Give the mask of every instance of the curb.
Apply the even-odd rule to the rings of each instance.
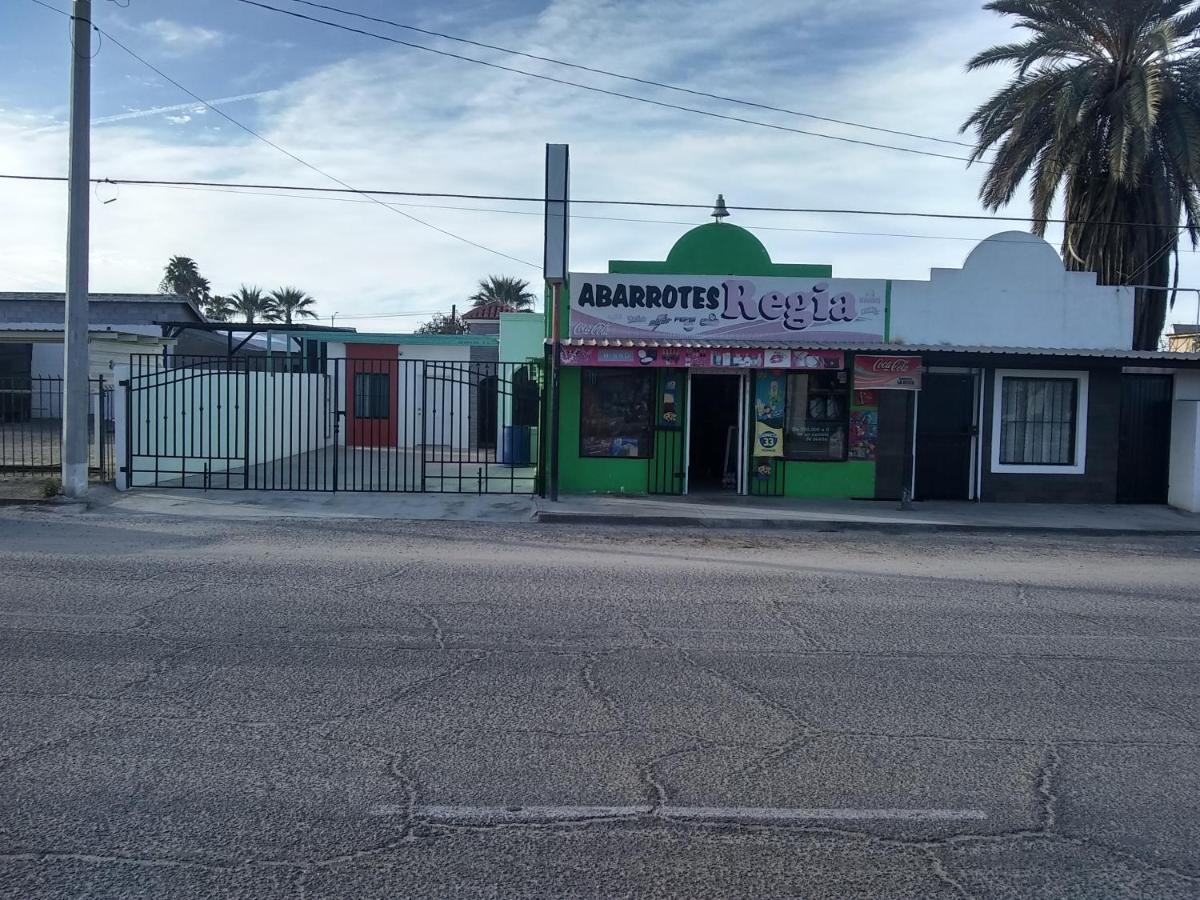
[[[86,499],[76,500],[57,495],[52,497],[40,497],[21,498],[11,497],[5,498],[0,496],[0,508],[39,507],[82,508],[89,511],[92,507],[91,502]]]
[[[1173,536],[1188,536],[1200,538],[1200,529],[1127,529],[1116,528],[957,524],[953,523],[920,523],[785,519],[761,519],[718,517],[656,516],[635,517],[604,513],[598,514],[549,512],[539,511],[534,520],[540,524],[587,524],[605,526],[668,526],[700,528],[714,530],[738,529],[749,530],[787,530],[823,532],[866,531],[896,534],[913,533],[1003,534],[1008,533],[1101,537]]]

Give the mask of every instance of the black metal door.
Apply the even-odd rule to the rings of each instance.
[[[915,498],[922,500],[965,500],[969,498],[971,475],[970,471],[975,389],[973,374],[935,373],[925,374],[918,403],[916,457],[916,477]]]
[[[684,488],[684,439],[683,424],[686,416],[688,375],[686,369],[663,369],[658,373],[655,407],[656,420],[654,442],[654,457],[649,460],[647,492],[654,495],[681,495]]]
[[[1169,375],[1124,375],[1122,379],[1119,436],[1117,502],[1122,503],[1159,504],[1167,503],[1173,378]]]

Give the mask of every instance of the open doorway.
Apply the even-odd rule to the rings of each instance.
[[[738,488],[738,464],[740,432],[738,425],[740,404],[741,376],[736,374],[693,374],[691,378],[690,399],[690,429],[688,449],[688,493],[727,490],[736,492]]]

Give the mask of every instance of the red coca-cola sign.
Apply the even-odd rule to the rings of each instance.
[[[921,386],[922,358],[918,356],[896,356],[856,355],[854,366],[854,390],[919,390]]]
[[[882,356],[871,358],[873,361],[870,369],[875,372],[893,372],[897,373],[908,372],[915,361],[919,368],[920,362],[920,358],[916,357],[887,357]]]

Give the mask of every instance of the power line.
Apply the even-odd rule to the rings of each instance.
[[[130,48],[92,22],[88,22],[96,32],[106,37],[130,56],[210,110],[214,112],[248,134],[309,169],[339,185],[344,189],[354,193],[359,193],[388,210],[451,238],[484,251],[535,269],[541,269],[540,265],[504,253],[442,228],[411,214],[389,206],[358,190],[339,178],[314,165],[257,132],[188,88],[139,55]],[[32,1],[44,7],[61,13],[63,12],[39,0]]]
[[[1025,241],[1006,240],[985,236],[939,235],[888,232],[875,232],[761,225],[739,221],[738,226],[747,230],[841,236],[858,236],[960,241],[976,243],[986,239],[998,243],[1012,243],[1028,246]],[[371,202],[349,197],[325,196],[308,196],[301,194],[219,188],[163,185],[170,189],[212,193],[272,197],[298,200],[362,204]],[[538,211],[437,204],[392,203],[388,205],[465,212],[542,217],[545,213]],[[692,227],[702,223],[691,221],[593,215],[583,215],[572,213],[570,219],[579,220]],[[1183,250],[1192,254],[1198,251]]]
[[[988,235],[970,236],[938,234],[924,234],[771,226],[754,223],[738,222],[739,227],[755,232],[759,231],[810,234],[835,236],[870,237],[969,242],[975,244],[986,240],[992,243],[1010,243],[1028,247],[1028,243],[1023,240],[1010,240]],[[311,196],[300,194],[174,184],[151,185],[177,190],[238,195],[259,196],[298,200],[366,204],[371,204],[370,200],[325,195]],[[544,213],[536,211],[438,204],[391,203],[387,205],[465,212],[541,217]],[[571,214],[571,220],[579,220],[692,227],[702,223],[693,221]],[[1178,252],[1194,254],[1200,251],[1183,248]],[[106,183],[108,179],[93,179],[98,183]]]
[[[209,186],[217,183],[196,183],[111,179],[90,179],[97,184],[128,184],[211,193],[272,197],[299,200],[369,204],[373,200],[324,195],[309,196],[304,193],[281,193],[241,188],[241,184],[227,187]],[[842,236],[958,241],[978,244],[985,240],[994,243],[1010,243],[1030,246],[1024,241],[1000,239],[994,236],[971,236],[936,234],[923,234],[769,226],[752,223],[738,222],[738,226],[748,230]],[[388,203],[387,206],[404,206],[454,211],[541,217],[544,213],[535,211],[445,205]],[[624,223],[666,225],[693,227],[700,223],[689,221],[571,214],[571,219]],[[21,176],[0,174],[0,179],[15,179],[39,182],[63,182],[65,178],[53,176]],[[279,186],[279,190],[310,191],[323,191],[328,190]],[[433,197],[470,197],[479,195],[428,194]],[[1173,287],[1153,287],[1144,285],[1125,285],[1160,290],[1177,290]],[[395,314],[398,316],[431,315],[439,310],[425,313]],[[1181,248],[1180,252],[1195,254],[1200,251]],[[362,318],[386,318],[390,316],[372,316]],[[1176,288],[1185,291],[1196,290],[1191,288]],[[339,318],[358,318],[355,316],[339,316]]]
[[[386,319],[414,317],[421,317],[440,314],[445,310],[430,310],[426,311],[422,311],[403,313],[375,314],[359,314],[347,315],[337,314],[336,319],[341,320]]]
[[[95,178],[92,182],[118,185],[214,187],[361,195],[370,199],[380,196],[481,200],[545,204],[545,198],[541,196],[422,191],[406,191],[345,187],[335,188],[278,184],[159,179]],[[1027,224],[1032,219],[1028,216],[994,215],[898,210],[881,210],[849,208],[762,206],[727,204],[728,209],[743,212],[818,215],[844,215],[974,221]],[[712,203],[674,202],[639,200],[571,198],[571,205],[586,205],[711,210]],[[1098,226],[1170,228],[1186,230],[1188,225],[1157,223],[1057,218],[1046,218],[1036,220],[1048,224],[1077,224]],[[64,182],[66,177],[14,174],[0,174],[0,179],[51,182]]]
[[[427,29],[311,0],[291,0],[291,2],[409,31],[503,53],[654,87],[733,104],[834,124],[905,137],[974,149],[975,145],[967,142],[877,126],[810,113],[639,77],[550,57],[517,50]]]
[[[435,48],[274,6],[254,0],[236,0],[241,3],[291,17],[450,58],[557,84],[673,110],[687,112],[712,118],[851,144],[924,156],[971,163],[971,158],[805,130],[668,102],[599,87],[513,67]]]

